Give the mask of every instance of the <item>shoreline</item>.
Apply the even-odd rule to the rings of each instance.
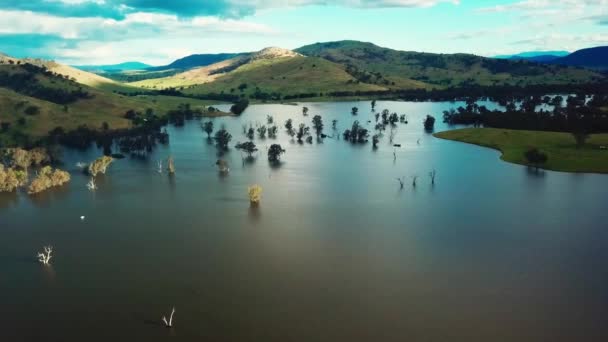
[[[600,133],[591,135],[587,144],[578,150],[570,133],[560,132],[534,131],[502,129],[494,128],[464,128],[434,133],[433,136],[440,139],[458,142],[491,149],[501,152],[500,160],[510,163],[530,167],[535,167],[526,161],[523,154],[528,148],[537,147],[549,155],[546,165],[539,165],[538,169],[575,174],[608,174],[608,150],[602,150],[598,147],[608,145],[608,133]]]

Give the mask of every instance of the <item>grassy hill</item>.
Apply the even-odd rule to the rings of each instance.
[[[349,91],[386,90],[388,87],[359,82],[347,72],[343,66],[321,58],[311,57],[306,57],[288,50],[273,48],[268,48],[259,52],[240,56],[204,67],[195,69],[169,77],[147,80],[130,84],[134,86],[156,89],[173,87],[183,89],[184,93],[194,94],[221,93],[239,95],[253,95],[257,93],[279,93],[284,96],[307,93],[324,93],[334,91]]]
[[[468,54],[437,54],[401,51],[383,48],[370,43],[355,41],[341,41],[313,44],[296,49],[295,53],[284,49],[265,49],[256,53],[244,54],[206,66],[193,69],[173,75],[130,83],[130,86],[152,89],[177,88],[189,94],[219,93],[250,96],[259,93],[288,95],[337,92],[424,89],[442,89],[472,86],[504,86],[553,85],[584,84],[605,79],[605,75],[589,70],[567,66],[543,64],[522,60],[511,60],[487,58]]]
[[[269,60],[261,60],[249,63],[215,79],[211,82],[190,87],[184,91],[192,94],[209,93],[226,93],[242,95],[253,95],[257,92],[286,95],[318,93],[325,93],[335,91],[359,91],[386,90],[386,87],[358,82],[341,67],[331,62],[319,58],[298,56]]]
[[[565,84],[574,83],[584,83],[603,78],[603,76],[594,72],[570,67],[532,63],[525,61],[492,59],[468,54],[438,54],[400,51],[380,47],[370,43],[354,41],[337,41],[339,42],[319,43],[305,46],[295,50],[303,55],[319,57],[346,66],[350,73],[362,82],[376,84],[394,88],[411,88],[410,82],[417,81],[436,89],[474,85],[490,86],[497,85]]]
[[[140,90],[135,88],[96,74],[52,61],[47,60],[30,58],[20,59],[14,58],[0,53],[0,66],[5,65],[29,64],[44,68],[52,72],[68,78],[77,83],[100,89],[111,91],[134,92]]]
[[[100,128],[105,121],[111,129],[130,128],[130,121],[123,117],[128,110],[143,111],[150,108],[161,115],[183,103],[188,103],[194,108],[202,108],[212,103],[207,101],[166,96],[123,96],[104,90],[81,84],[71,79],[41,68],[22,63],[23,64],[0,64],[0,123],[7,123],[9,127],[8,131],[0,132],[0,146],[23,144],[45,136],[51,130],[59,126],[69,131],[83,124],[91,128]]]

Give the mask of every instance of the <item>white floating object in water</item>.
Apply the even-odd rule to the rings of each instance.
[[[83,220],[85,219],[85,216],[80,216],[80,219]]]

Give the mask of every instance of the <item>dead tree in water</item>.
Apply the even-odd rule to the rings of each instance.
[[[49,265],[50,261],[50,260],[52,257],[51,253],[53,252],[52,246],[46,246],[42,249],[44,249],[44,252],[39,252],[37,255],[39,262],[43,264],[44,265]]]
[[[222,159],[218,159],[216,162],[216,164],[220,173],[228,173],[230,170],[229,165],[226,161]]]
[[[429,171],[429,175],[431,179],[431,184],[434,185],[435,183],[436,174],[436,170],[434,168],[430,173]]]
[[[404,177],[400,177],[402,178],[397,178],[397,180],[400,184],[400,189],[403,189],[404,187]]]
[[[175,312],[175,308],[173,307],[171,312],[169,320],[164,316],[163,315],[162,320],[167,328],[171,328],[173,326],[172,319],[173,321],[173,316]]]
[[[412,177],[412,187],[416,188],[414,187],[416,187],[416,182],[418,177],[419,176],[415,175],[413,176]]]
[[[173,158],[170,156],[167,161],[168,167],[167,165],[167,169],[170,175],[175,173],[175,169],[174,162]]]

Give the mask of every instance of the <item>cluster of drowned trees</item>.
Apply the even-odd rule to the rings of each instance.
[[[2,160],[0,162],[0,192],[12,192],[22,187],[26,188],[28,194],[35,194],[43,191],[49,188],[62,185],[70,181],[70,177],[69,173],[58,169],[54,169],[47,165],[51,163],[51,158],[45,149],[41,148],[35,148],[29,151],[18,148],[10,148],[0,152]],[[29,176],[33,173],[33,177]]]
[[[36,148],[29,150],[18,148],[10,148],[0,151],[0,192],[12,192],[16,191],[20,188],[25,188],[28,194],[32,195],[37,194],[51,188],[60,186],[68,183],[71,179],[71,175],[66,171],[50,166],[57,161],[52,158],[45,148]],[[87,185],[90,189],[92,181],[94,186],[94,177],[101,173],[105,173],[108,166],[114,158],[103,156],[89,164],[79,163],[76,165],[93,177]]]

